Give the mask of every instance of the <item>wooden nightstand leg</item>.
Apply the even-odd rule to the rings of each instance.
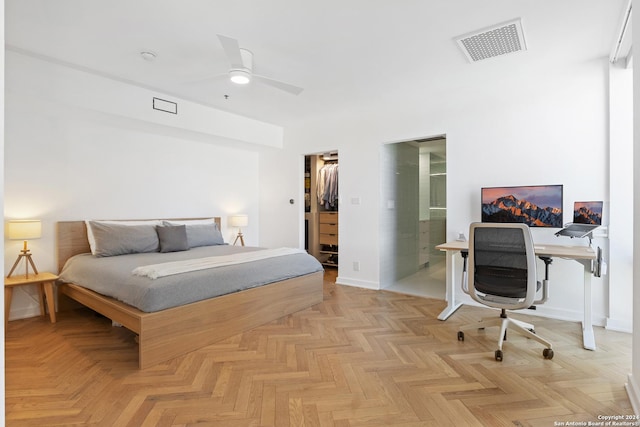
[[[37,285],[40,310],[41,316],[45,316],[46,315],[45,306],[44,307],[45,302],[43,288],[43,284],[41,283]]]
[[[11,304],[13,290],[12,287],[5,287],[5,292],[4,296],[5,302],[5,328],[8,324]]]
[[[47,282],[43,283],[47,306],[51,323],[56,323],[56,318],[55,305],[53,287],[53,282]],[[43,311],[45,306],[42,306]]]

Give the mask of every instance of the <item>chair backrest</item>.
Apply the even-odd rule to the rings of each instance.
[[[526,224],[508,223],[472,223],[469,232],[469,292],[473,299],[483,304],[496,308],[515,309],[530,307],[535,299],[538,286],[536,270],[536,258],[530,231]]]

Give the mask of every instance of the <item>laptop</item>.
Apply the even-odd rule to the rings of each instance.
[[[564,228],[556,233],[554,234],[557,236],[565,236],[573,238],[575,237],[580,238],[589,236],[595,229],[602,225],[602,221],[603,201],[582,201],[580,202],[574,202],[573,217],[573,223],[566,224]]]

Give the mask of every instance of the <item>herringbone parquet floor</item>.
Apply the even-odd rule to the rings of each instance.
[[[137,370],[135,337],[125,329],[111,327],[110,322],[85,310],[60,314],[58,323],[50,324],[44,317],[10,322],[6,336],[6,425],[10,426],[311,426],[553,426],[560,423],[597,421],[599,415],[631,414],[632,410],[623,387],[631,364],[631,336],[596,328],[597,351],[582,350],[580,324],[530,317],[538,333],[554,341],[555,358],[544,361],[540,344],[511,333],[506,344],[504,362],[494,361],[496,330],[468,331],[464,343],[456,339],[457,328],[491,312],[487,309],[464,306],[444,323],[435,319],[445,302],[391,293],[340,286],[326,281],[324,303],[144,371]]]

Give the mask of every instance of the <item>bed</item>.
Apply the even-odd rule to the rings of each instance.
[[[65,279],[64,265],[71,259],[70,264],[80,257],[96,258],[90,254],[94,248],[90,246],[85,221],[65,221],[57,223],[57,257],[61,280],[58,285],[58,291],[61,301],[67,297],[101,314],[138,335],[139,357],[139,368],[143,369],[172,359],[176,357],[322,302],[323,268],[311,268],[304,272],[296,272],[294,277],[282,279],[213,297],[166,308],[161,305],[140,309],[129,303],[123,302],[123,298],[108,296],[90,289],[87,284]],[[196,272],[200,274],[215,274],[216,270],[222,271],[223,267]],[[265,263],[271,263],[269,259],[258,261],[263,263],[259,270],[265,270]],[[110,261],[116,258],[128,259],[129,255],[113,257]],[[220,230],[220,219],[215,217],[215,222]],[[249,270],[249,262],[241,267]]]

